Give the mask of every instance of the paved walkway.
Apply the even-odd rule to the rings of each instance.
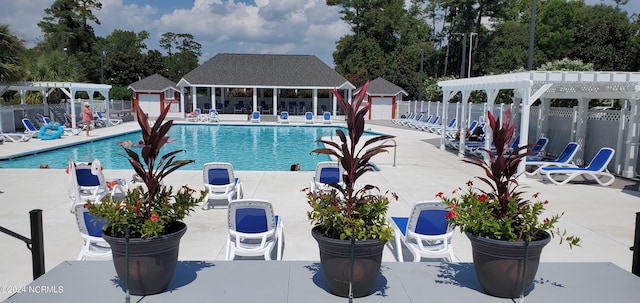
[[[583,239],[582,247],[571,249],[566,245],[558,245],[556,238],[546,247],[542,257],[542,262],[611,262],[627,271],[631,271],[632,253],[629,249],[633,242],[636,212],[640,212],[640,194],[637,190],[637,182],[620,181],[610,187],[587,184],[574,184],[558,186],[532,178],[524,181],[528,193],[541,192],[541,198],[549,200],[548,211],[565,213],[560,226]],[[373,161],[382,171],[366,174],[361,182],[378,185],[383,191],[388,190],[399,194],[399,200],[391,203],[389,215],[406,216],[415,201],[434,199],[435,193],[442,192],[448,193],[482,172],[477,167],[464,163],[453,153],[439,150],[435,145],[437,137],[428,133],[385,125],[370,123],[365,126],[374,131],[396,135],[397,147],[397,165],[393,167],[394,151],[377,157]],[[67,194],[68,177],[62,169],[0,169],[0,202],[2,206],[0,225],[26,236],[30,234],[28,212],[33,209],[43,209],[46,267],[48,271],[63,261],[76,259],[82,243],[73,216],[69,212],[70,203]],[[243,182],[246,198],[267,199],[273,203],[275,211],[284,220],[285,236],[284,260],[319,261],[318,247],[310,234],[311,226],[305,214],[309,209],[301,189],[307,187],[313,175],[312,171],[283,172],[239,171],[237,175]],[[197,210],[193,216],[187,218],[188,230],[182,241],[179,259],[184,260],[224,260],[224,249],[227,232],[225,208],[218,207],[207,211]],[[31,282],[31,256],[24,243],[0,233],[0,286],[20,286]],[[0,157],[28,150],[45,148],[53,144],[69,144],[88,139],[83,135],[48,141],[34,139],[25,143],[7,142],[0,146]],[[186,184],[196,188],[203,188],[201,171],[178,171],[166,178],[166,183],[177,186]],[[471,262],[470,243],[463,234],[456,234],[454,241],[455,254],[463,262]],[[134,121],[119,126],[95,130],[92,135],[103,136],[138,128]],[[105,177],[131,177],[133,170],[107,170]],[[388,245],[383,255],[383,262],[395,262],[395,248]],[[8,297],[10,293],[0,293],[0,300]]]

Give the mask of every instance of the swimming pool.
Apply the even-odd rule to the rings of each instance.
[[[177,149],[185,149],[186,153],[178,154],[177,159],[195,159],[196,162],[181,168],[189,170],[201,170],[205,162],[231,162],[235,170],[280,171],[287,171],[293,163],[300,163],[301,170],[315,170],[316,163],[330,160],[329,156],[312,154],[312,150],[323,145],[314,141],[334,133],[338,126],[280,125],[230,125],[174,124],[169,132],[169,137],[178,139],[173,143],[167,143],[160,154]],[[37,168],[45,162],[51,168],[65,168],[69,159],[86,162],[98,159],[106,169],[131,169],[123,148],[116,143],[131,140],[134,144],[141,139],[140,131],[116,136],[4,161],[0,161],[0,168]],[[140,149],[132,146],[133,150]]]

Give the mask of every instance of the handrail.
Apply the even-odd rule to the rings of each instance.
[[[333,139],[333,130],[328,130],[323,130],[321,136],[322,137],[324,137],[327,132],[328,131],[329,134],[331,139]]]
[[[0,226],[0,232],[4,233],[10,236],[25,242],[32,255],[33,275],[34,280],[43,275],[45,271],[44,260],[43,235],[42,209],[35,209],[30,211],[31,239],[23,236],[4,227]]]
[[[387,141],[391,141],[393,142],[394,152],[393,159],[393,167],[396,167],[397,149],[397,143],[395,139],[391,138],[382,142],[380,145],[384,145]]]

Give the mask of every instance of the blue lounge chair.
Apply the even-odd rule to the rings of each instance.
[[[404,126],[410,126],[421,121],[423,118],[425,114],[425,112],[421,112],[413,119],[412,119],[405,121],[401,122],[400,124]]]
[[[282,111],[279,117],[279,121],[277,122],[284,124],[288,124],[289,122],[289,113],[286,111]]]
[[[525,162],[526,166],[535,167],[533,171],[525,173],[528,175],[536,175],[541,176],[540,174],[541,168],[548,167],[577,167],[573,162],[573,158],[577,152],[579,148],[579,144],[575,142],[569,142],[562,152],[556,159],[548,161],[536,160],[530,160],[527,158]]]
[[[32,136],[33,137],[37,137],[38,132],[39,134],[39,130],[28,118],[24,118],[20,120],[22,121],[22,123],[25,128],[25,130],[24,132]]]
[[[305,115],[305,124],[311,124],[315,123],[313,121],[313,113],[311,112],[306,112]]]
[[[542,160],[544,156],[544,150],[548,142],[548,138],[544,137],[540,137],[536,142],[534,146],[529,150],[526,160]]]
[[[394,237],[395,241],[397,258],[399,262],[404,262],[403,250],[402,245],[404,244],[409,250],[413,256],[413,261],[418,262],[423,258],[444,258],[452,262],[456,260],[453,251],[452,242],[453,230],[445,216],[449,209],[448,205],[439,201],[420,201],[415,204],[409,217],[390,217],[388,221],[394,230]]]
[[[70,211],[74,213],[76,205],[84,205],[87,201],[98,202],[109,193],[107,186],[107,182],[103,174],[99,161],[95,160],[91,163],[75,163],[70,160],[68,166],[68,171],[70,179],[69,186],[69,196],[71,200],[71,204]]]
[[[226,245],[226,260],[234,260],[236,256],[241,256],[252,257],[263,256],[265,260],[272,260],[273,247],[277,245],[276,260],[282,260],[283,236],[283,224],[278,215],[274,215],[272,204],[268,200],[246,199],[230,201],[228,210],[228,223],[229,235]]]
[[[597,183],[603,186],[611,185],[615,180],[615,176],[607,170],[607,166],[615,154],[615,150],[608,147],[603,147],[597,153],[587,167],[547,167],[541,168],[541,174],[544,174],[548,180],[555,184],[560,185],[566,184],[579,176],[588,176],[596,180]],[[558,175],[566,177],[562,180],[556,179]]]
[[[332,122],[331,117],[331,113],[329,112],[324,112],[323,115],[323,124],[331,124]]]
[[[254,111],[251,116],[251,122],[255,123],[259,123],[260,121],[260,112],[258,111]]]
[[[234,172],[231,163],[223,162],[210,162],[203,165],[203,177],[205,189],[207,190],[207,194],[202,205],[202,209],[208,209],[209,207],[213,207],[213,202],[222,200],[227,204],[231,201],[237,199],[242,199],[243,195],[242,188],[242,184],[239,178],[234,177]]]

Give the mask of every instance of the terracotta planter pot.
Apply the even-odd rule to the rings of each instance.
[[[330,289],[333,294],[343,297],[349,297],[349,286],[351,267],[351,252],[352,248],[350,240],[342,240],[324,237],[318,231],[319,227],[313,227],[311,234],[318,243],[321,261],[321,268],[323,272]],[[353,276],[353,297],[362,297],[368,295],[371,291],[379,274],[383,251],[385,243],[378,240],[355,241]]]
[[[524,281],[524,285],[525,293],[532,283],[537,271],[543,247],[549,243],[551,237],[548,233],[540,240],[530,242],[527,249],[524,242],[511,242],[480,237],[473,235],[469,233],[465,233],[470,240],[472,245],[473,261],[477,277],[485,292],[490,295],[498,297],[509,298],[515,298],[519,297],[523,289],[523,270],[525,270]],[[525,256],[525,249],[527,256],[526,269],[524,260]]]
[[[102,236],[111,247],[114,265],[119,278],[124,287],[128,285],[130,293],[134,295],[149,295],[162,292],[166,289],[174,274],[176,267],[179,249],[180,238],[185,234],[187,228],[185,224],[181,222],[177,222],[170,230],[176,230],[172,233],[149,239],[130,238],[127,249],[125,238],[108,236],[108,231]],[[127,276],[127,258],[129,270]]]

